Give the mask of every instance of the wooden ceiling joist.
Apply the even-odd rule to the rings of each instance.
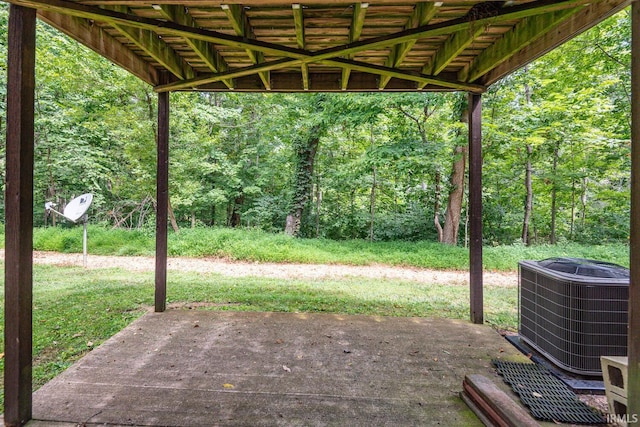
[[[543,15],[539,15],[525,18],[519,23],[499,41],[494,44],[477,56],[473,63],[466,69],[461,72],[459,78],[464,81],[475,81],[482,75],[494,68],[501,62],[507,59],[529,44],[535,41],[537,37],[544,35],[547,31],[556,26],[569,16],[579,11],[582,8],[573,8],[558,11]]]
[[[237,35],[247,39],[254,40],[256,39],[248,19],[242,6],[238,4],[222,4],[221,7],[227,16]],[[246,49],[247,54],[255,65],[264,62],[264,55],[262,51],[250,49]],[[266,90],[270,90],[271,88],[270,75],[268,71],[258,73],[263,83]]]
[[[459,54],[463,52],[484,30],[484,28],[479,26],[477,27],[458,31],[452,34],[447,40],[438,50],[433,59],[422,68],[422,73],[436,76],[440,74],[450,62],[457,58]],[[424,86],[420,86],[420,90],[424,88]]]
[[[349,29],[349,43],[357,42],[360,39],[365,20],[366,13],[369,5],[368,3],[355,3],[353,6],[353,10],[350,28]],[[348,87],[351,69],[346,67],[342,68],[341,85],[341,90],[346,90]],[[346,59],[352,59],[354,55],[348,55]]]
[[[194,39],[186,37],[185,41],[190,47],[209,68],[213,72],[223,72],[228,70],[229,68],[224,59],[215,49],[213,45],[202,40]],[[196,22],[183,6],[171,5],[156,5],[154,9],[159,10],[164,17],[172,21],[188,27],[197,27]],[[222,80],[229,89],[233,89],[234,85],[232,80],[226,79]]]
[[[404,27],[405,30],[422,26],[427,24],[435,15],[440,6],[433,3],[420,2],[416,4],[414,11],[407,22]],[[390,54],[385,61],[385,66],[394,68],[400,65],[408,53],[414,46],[418,39],[416,39],[398,44],[394,46]],[[391,76],[381,76],[379,87],[380,90],[384,89],[391,78]]]
[[[491,83],[566,39],[583,30],[582,22],[602,21],[608,10],[624,8],[631,0],[517,0],[513,2],[484,2],[480,0],[421,2],[387,0],[383,3],[354,3],[338,0],[283,4],[268,0],[246,0],[241,4],[235,1],[202,0],[7,0],[14,4],[34,8],[43,19],[155,86],[158,92],[178,90],[233,90],[237,87],[258,91],[281,90],[289,83],[291,91],[320,90],[395,90],[402,87],[411,90],[456,90],[480,93]],[[158,73],[164,69],[174,76],[167,84],[158,85]],[[359,84],[350,84],[353,71],[358,73]],[[378,81],[370,87],[372,79],[363,79],[362,74],[369,74]],[[297,72],[299,83],[293,84],[290,78]],[[317,82],[311,80],[326,75]]]
[[[296,38],[297,44],[300,49],[306,49],[304,19],[302,6],[295,2],[292,6],[295,29]],[[301,66],[302,81],[304,90],[309,90],[309,72],[307,64],[303,63]]]
[[[150,30],[116,23],[114,26],[121,34],[132,42],[173,74],[180,79],[189,79],[195,77],[196,73],[186,61],[180,56],[154,32]],[[126,14],[134,14],[130,11],[128,6],[113,6],[114,10]]]

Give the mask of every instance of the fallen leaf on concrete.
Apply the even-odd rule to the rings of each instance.
[[[291,372],[291,369],[285,365],[282,365],[283,370],[287,372]]]
[[[233,389],[234,387],[234,385],[232,384],[227,383],[223,384],[223,387],[227,389]]]
[[[283,339],[277,339],[275,343],[278,344],[282,344],[284,342]]]

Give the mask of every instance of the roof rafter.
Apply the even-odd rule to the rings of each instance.
[[[237,35],[246,39],[255,40],[256,38],[252,30],[242,6],[238,4],[222,4],[221,7],[232,25]],[[264,60],[264,56],[262,51],[250,49],[246,49],[247,54],[254,64],[261,64]],[[261,72],[259,74],[266,90],[271,90],[270,76],[268,72]]]
[[[422,26],[427,24],[434,16],[440,6],[436,6],[436,4],[431,2],[422,2],[417,4],[412,14],[404,27],[405,30]],[[385,66],[393,68],[397,67],[404,59],[408,53],[413,47],[417,41],[417,39],[415,39],[395,45],[391,51],[385,62]],[[384,89],[391,78],[391,76],[382,76],[380,80],[379,89]]]
[[[297,43],[299,48],[304,49],[306,48],[304,28],[304,20],[303,11],[301,5],[295,2],[292,6],[294,21],[296,37]],[[308,64],[301,64],[301,69],[303,85],[304,90],[309,90],[309,77]]]
[[[458,31],[452,34],[436,53],[434,58],[422,68],[422,73],[435,76],[441,73],[449,63],[457,57],[461,53],[480,35],[484,32],[484,26],[478,26],[476,27]],[[421,89],[425,86],[418,86]]]
[[[365,20],[366,13],[369,5],[368,3],[355,3],[353,6],[353,11],[351,23],[349,30],[349,44],[359,40],[361,35]],[[341,87],[342,90],[347,90],[351,69],[346,67],[342,68]],[[348,55],[347,58],[352,59],[354,55]]]
[[[115,63],[133,74],[144,81],[154,86],[159,83],[158,70],[143,60],[139,56],[110,35],[99,26],[86,19],[71,16],[49,11],[38,11],[38,17],[47,23],[56,27],[66,34],[99,54],[110,58]]]
[[[195,77],[196,73],[187,62],[182,59],[172,48],[159,38],[157,34],[150,30],[134,27],[119,23],[113,23],[114,27],[122,34],[164,67],[177,77],[181,79],[189,79]],[[133,16],[128,6],[112,6],[113,10]]]
[[[498,65],[534,41],[542,36],[565,19],[581,10],[581,8],[573,8],[525,18],[512,29],[504,35],[502,39],[491,46],[480,54],[469,67],[466,68],[459,73],[459,79],[463,81],[474,81],[484,74]]]
[[[205,63],[213,72],[223,72],[228,70],[229,68],[225,61],[210,43],[201,40],[185,37],[184,39],[189,46]],[[162,4],[155,7],[164,17],[172,21],[188,27],[197,27],[196,22],[183,6]],[[232,80],[222,80],[229,89],[233,89],[234,85]]]
[[[357,41],[312,52],[307,50],[258,40],[243,36],[236,36],[205,29],[186,26],[170,21],[161,20],[99,8],[65,0],[9,0],[11,3],[33,8],[63,13],[79,17],[101,21],[113,26],[118,25],[141,29],[159,34],[193,39],[226,46],[237,49],[257,51],[284,59],[228,71],[220,74],[187,79],[187,83],[179,82],[162,86],[161,91],[185,89],[199,87],[207,81],[212,82],[231,78],[235,75],[246,75],[250,72],[256,73],[293,67],[299,67],[303,64],[321,63],[344,69],[355,63],[348,59],[359,52],[382,49],[423,38],[445,36],[449,36],[455,32],[477,26],[498,25],[503,22],[522,19],[543,13],[550,13],[588,4],[591,0],[540,0],[504,7],[490,16],[464,16],[389,34]],[[473,84],[457,79],[428,76],[418,73],[406,72],[388,67],[371,66],[367,63],[361,62],[356,64],[362,71],[368,67],[368,72],[382,76],[405,76],[409,80],[428,83],[443,88],[481,92],[485,86]],[[337,60],[338,56],[346,59]]]
[[[494,16],[472,20],[466,17],[458,18],[432,25],[428,25],[383,36],[372,38],[314,52],[284,46],[199,28],[187,27],[183,25],[113,11],[64,0],[7,0],[10,3],[42,10],[47,10],[85,18],[103,21],[113,24],[117,23],[150,30],[159,29],[168,34],[197,39],[232,47],[255,50],[296,59],[304,59],[312,55],[319,60],[352,54],[369,49],[380,48],[420,38],[444,35],[476,25],[495,24],[500,22],[524,18],[538,14],[544,11],[549,12],[589,4],[590,0],[545,0],[504,8]]]

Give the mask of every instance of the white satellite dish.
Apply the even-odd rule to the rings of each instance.
[[[86,212],[90,206],[93,198],[93,194],[87,193],[75,198],[68,203],[65,208],[63,214],[64,217],[75,223],[84,216]]]
[[[86,213],[90,206],[93,198],[93,194],[87,193],[79,196],[70,201],[66,206],[62,214],[54,209],[55,203],[51,202],[45,203],[45,208],[48,212],[50,210],[63,216],[71,222],[76,223],[81,219],[83,223],[83,263],[86,268],[87,264],[87,218]]]

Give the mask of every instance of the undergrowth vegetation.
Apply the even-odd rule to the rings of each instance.
[[[381,264],[440,269],[468,269],[468,248],[443,245],[435,242],[410,242],[406,241],[374,242],[363,240],[337,241],[325,239],[296,239],[281,233],[275,234],[255,229],[197,228],[182,230],[178,233],[169,232],[168,250],[169,256],[201,257],[218,257],[230,259],[264,262],[321,263],[360,265]],[[484,247],[484,268],[490,271],[511,271],[517,269],[518,261],[528,259],[538,260],[551,257],[565,256],[596,259],[629,266],[629,249],[627,244],[584,245],[575,243],[565,243],[554,245],[525,246],[520,244]],[[109,255],[153,255],[155,248],[154,230],[128,230],[90,225],[88,229],[88,250],[90,254]],[[82,227],[71,228],[39,228],[34,231],[34,249],[39,250],[65,252],[82,252]]]

